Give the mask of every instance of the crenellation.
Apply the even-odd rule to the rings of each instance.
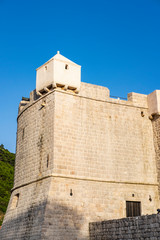
[[[146,108],[148,108],[147,95],[143,94],[142,94],[131,92],[132,93],[128,93],[128,101],[130,101],[134,103],[134,105],[139,106]]]
[[[30,92],[30,101],[31,103],[35,101],[41,97],[38,95],[37,96],[36,90],[34,90]]]
[[[152,116],[153,115],[160,114],[160,90],[155,90],[155,91],[149,94],[147,99],[148,101],[149,114]]]

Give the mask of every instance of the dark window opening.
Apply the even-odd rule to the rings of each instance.
[[[70,191],[70,196],[73,196],[73,193],[71,188]]]
[[[22,135],[22,141],[24,138],[25,132],[25,128],[23,128]]]
[[[69,69],[69,67],[66,63],[65,68],[65,69]]]
[[[126,201],[126,215],[127,217],[131,217],[140,216],[141,214],[141,202],[131,201]]]
[[[47,169],[49,165],[49,153],[47,156]]]

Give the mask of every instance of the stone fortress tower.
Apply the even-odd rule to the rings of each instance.
[[[22,239],[39,240],[87,240],[89,222],[155,213],[159,205],[160,180],[160,89],[148,95],[129,93],[127,101],[111,98],[108,88],[81,82],[81,67],[64,57],[58,52],[53,58],[37,69],[36,89],[30,93],[30,99],[24,99],[20,102],[18,118],[16,159],[14,185],[7,211],[0,233],[0,240],[18,240]]]

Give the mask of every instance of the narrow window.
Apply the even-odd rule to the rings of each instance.
[[[14,209],[18,207],[19,197],[19,193],[15,195],[12,200],[11,209]]]
[[[69,68],[69,67],[66,63],[65,68],[67,71]]]
[[[47,156],[47,169],[49,165],[49,153]]]
[[[22,133],[22,141],[24,138],[25,132],[25,128],[23,128]]]
[[[131,217],[140,216],[141,214],[141,202],[131,201],[126,201],[126,215],[127,217]]]
[[[70,196],[73,196],[73,193],[71,188],[70,191]]]

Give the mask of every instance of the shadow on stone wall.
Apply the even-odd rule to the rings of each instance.
[[[66,206],[55,203],[49,202],[43,202],[38,205],[32,205],[26,212],[19,214],[15,218],[15,213],[13,218],[7,221],[7,218],[4,222],[0,231],[0,240],[17,240],[21,239],[26,240],[39,240],[43,239],[48,240],[85,240],[89,238],[82,236],[81,229],[84,223],[84,219],[82,215],[78,214],[76,210],[72,210],[74,209]],[[17,208],[9,211],[15,211],[16,214]]]
[[[133,217],[118,219],[99,222],[90,223],[89,226],[90,236],[90,240],[101,240],[105,239],[106,240],[121,240],[125,239],[136,240],[159,240],[160,238],[160,214],[154,214],[152,215],[146,215],[137,217]]]

